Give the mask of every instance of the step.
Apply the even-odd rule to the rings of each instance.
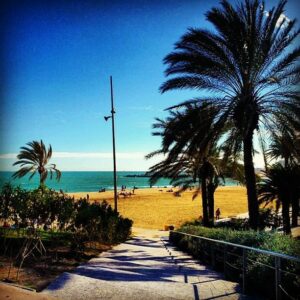
[[[209,284],[206,286],[202,284],[189,284],[177,282],[147,281],[111,281],[92,278],[76,274],[65,272],[49,285],[42,293],[53,296],[63,300],[104,299],[118,300],[123,299],[128,299],[133,300],[137,299],[150,300],[156,300],[160,299],[165,300],[173,299],[184,300],[192,300],[217,298],[220,299],[246,299],[246,297],[242,297],[239,293],[232,291],[226,292],[226,290],[222,288],[222,292],[217,292],[211,289]]]
[[[128,299],[133,300],[137,299],[150,300],[160,299],[164,300],[175,299],[184,299],[189,300],[200,299],[199,294],[195,297],[195,292],[192,285],[175,282],[136,281],[111,281],[92,278],[71,273],[63,273],[60,277],[49,285],[43,292],[44,293],[64,300],[101,299],[109,299],[113,300]]]

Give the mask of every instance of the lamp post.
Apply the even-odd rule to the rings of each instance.
[[[109,121],[107,120],[111,118],[112,120],[112,132],[113,150],[113,166],[114,184],[114,209],[116,212],[118,211],[117,206],[117,185],[116,166],[116,161],[115,142],[115,137],[114,118],[115,111],[114,108],[113,89],[112,75],[111,77],[110,75],[110,81],[111,99],[111,115],[107,116],[104,117],[105,121]]]

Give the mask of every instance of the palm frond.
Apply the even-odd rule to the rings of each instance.
[[[47,151],[46,147],[44,143],[41,139],[40,141],[35,141],[29,142],[24,146],[19,149],[21,149],[17,157],[18,160],[12,165],[20,165],[21,168],[13,174],[13,178],[22,177],[29,173],[29,172],[33,172],[29,178],[30,180],[38,171],[40,175],[40,183],[44,183],[48,175],[48,170],[50,173],[51,180],[53,175],[52,173],[55,172],[57,181],[61,176],[61,172],[57,169],[55,164],[47,165],[52,156],[52,148],[50,144]]]

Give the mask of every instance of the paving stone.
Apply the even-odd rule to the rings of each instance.
[[[71,273],[63,273],[42,292],[65,300],[93,299],[130,300],[140,299],[145,300],[158,300],[180,299],[184,300],[221,299],[251,299],[240,294],[240,286],[236,283],[224,280],[223,275],[199,263],[194,259],[170,245],[166,237],[161,237],[161,232],[148,230],[121,244],[80,266]]]

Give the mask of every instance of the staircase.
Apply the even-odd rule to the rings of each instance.
[[[167,237],[163,237],[159,231],[154,231],[150,235],[148,230],[146,235],[141,234],[124,243],[117,246],[112,250],[103,253],[98,257],[91,260],[75,269],[73,273],[64,273],[48,286],[42,293],[63,299],[77,300],[86,299],[102,299],[123,300],[130,299],[154,300],[181,299],[185,300],[212,299],[254,299],[240,294],[240,286],[235,282],[226,281],[222,275],[199,263],[187,255],[170,245]]]

